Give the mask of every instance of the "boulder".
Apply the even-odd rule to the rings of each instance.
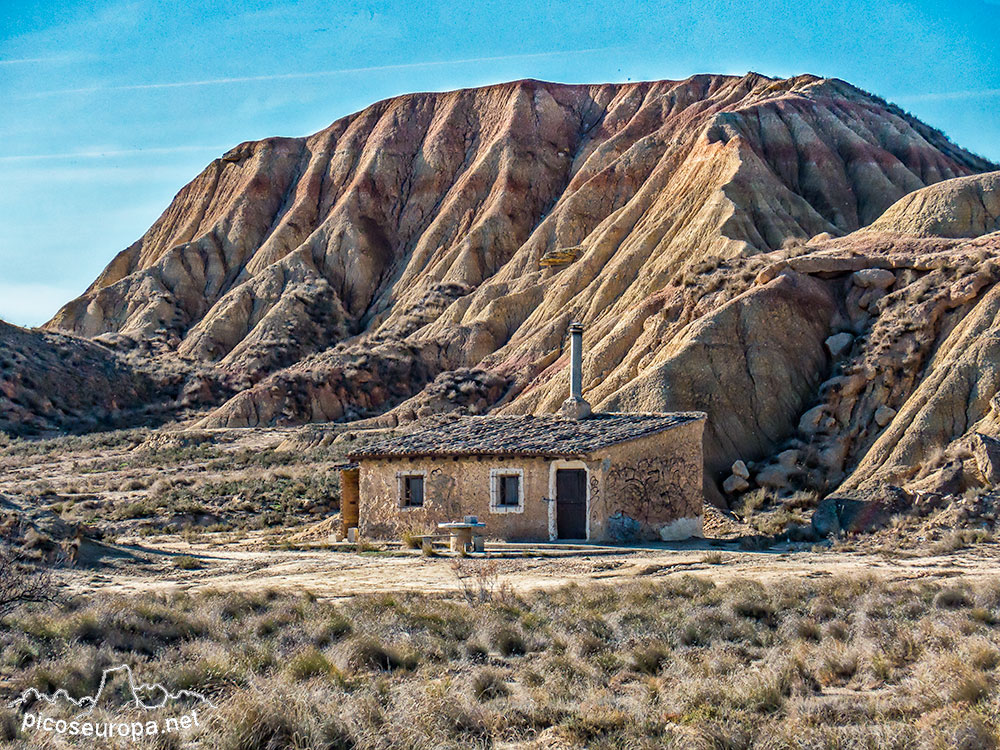
[[[758,485],[775,489],[787,489],[789,481],[789,472],[787,468],[778,464],[772,464],[765,467],[758,472],[755,479]]]
[[[814,512],[811,521],[813,529],[818,536],[825,537],[835,535],[840,533],[841,529],[839,518],[837,511],[837,498],[830,497],[821,501]]]
[[[896,410],[885,405],[881,405],[876,410],[874,414],[874,420],[879,427],[884,427],[888,425],[896,414]]]
[[[750,485],[746,478],[733,474],[724,481],[723,488],[726,493],[731,494],[743,492],[749,489]]]
[[[805,436],[810,437],[821,431],[826,419],[826,404],[821,404],[810,409],[803,413],[799,420],[798,427],[799,432]]]
[[[896,279],[895,274],[891,271],[884,269],[874,268],[860,270],[853,273],[851,278],[853,283],[857,286],[864,288],[886,289],[894,283]]]
[[[777,459],[780,466],[790,472],[796,469],[798,466],[801,456],[800,452],[794,449],[790,449],[781,452],[777,455]]]
[[[849,533],[868,533],[885,527],[894,515],[907,511],[912,507],[912,496],[900,487],[891,485],[886,487],[881,495],[871,499],[860,499],[844,497],[830,496],[821,501],[813,515],[812,524],[817,535],[826,536],[843,531]]]
[[[745,479],[749,479],[750,473],[746,463],[742,460],[737,460],[732,465],[731,470],[733,475]]]
[[[977,468],[984,482],[990,485],[1000,484],[1000,440],[975,431],[971,440],[971,447]]]
[[[842,332],[833,335],[825,339],[825,345],[832,358],[837,358],[850,349],[854,339],[853,335],[847,332]]]

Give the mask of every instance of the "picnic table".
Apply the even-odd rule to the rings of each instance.
[[[481,551],[481,543],[475,546],[473,540],[474,530],[484,528],[486,524],[473,516],[468,516],[462,521],[439,523],[438,528],[447,530],[450,534],[450,549],[454,552],[467,551],[471,548]]]

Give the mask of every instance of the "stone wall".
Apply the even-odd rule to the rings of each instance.
[[[612,446],[594,453],[590,481],[590,538],[624,542],[631,539],[669,540],[700,536],[702,532],[703,502],[702,476],[703,458],[702,440],[705,423],[702,419],[653,435]]]
[[[549,538],[548,523],[549,461],[539,458],[468,457],[456,459],[379,459],[362,461],[360,469],[360,530],[362,535],[375,538],[399,538],[404,531],[437,532],[437,523],[459,520],[466,515],[474,515],[487,524],[483,532],[486,537],[510,540],[545,540]],[[519,469],[523,471],[523,502],[521,511],[492,512],[490,508],[490,469]],[[400,508],[398,482],[399,473],[424,472],[425,497],[423,508]]]

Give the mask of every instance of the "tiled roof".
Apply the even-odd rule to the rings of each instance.
[[[510,455],[523,456],[580,456],[607,446],[641,437],[705,418],[704,412],[676,412],[672,413],[597,413],[578,421],[556,415],[480,416],[445,416],[414,424],[406,432],[374,441],[350,453],[348,459],[432,456]]]

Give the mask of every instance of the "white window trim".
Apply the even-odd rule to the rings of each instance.
[[[427,490],[427,472],[420,470],[408,470],[396,472],[397,482],[397,507],[402,510],[418,510],[426,507],[428,503]],[[412,477],[423,477],[423,488],[424,492],[422,505],[407,505],[405,502],[405,479]]]
[[[490,470],[490,513],[497,514],[523,513],[525,505],[524,469],[519,468],[495,468]],[[499,478],[503,476],[518,476],[518,506],[509,506],[500,504],[500,483]]]

